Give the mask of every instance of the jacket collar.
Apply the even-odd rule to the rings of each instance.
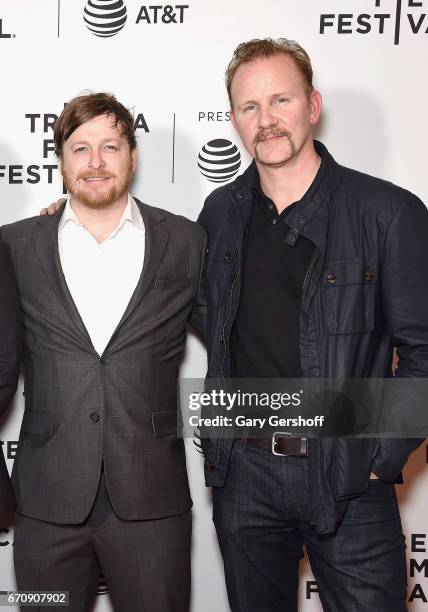
[[[63,204],[54,215],[39,216],[36,221],[39,227],[39,231],[35,232],[33,239],[35,249],[44,270],[54,290],[71,319],[81,339],[92,348],[91,340],[69,290],[61,266],[58,247],[58,228],[64,209]],[[150,206],[134,198],[143,219],[145,231],[145,254],[143,267],[138,284],[118,325],[109,342],[107,349],[120,328],[132,314],[144,296],[158,268],[168,242],[168,231],[163,222],[166,216],[164,211]]]
[[[127,203],[117,227],[113,230],[110,236],[105,239],[113,238],[121,229],[125,223],[129,223],[134,226],[137,231],[144,232],[143,220],[138,206],[134,198],[128,193]],[[58,227],[58,233],[69,223],[73,223],[79,226],[82,226],[72,206],[71,196],[69,197],[65,204]]]
[[[298,206],[291,210],[287,222],[290,226],[290,230],[285,241],[291,246],[295,246],[300,233],[311,240],[321,248],[321,235],[325,233],[324,229],[328,211],[321,212],[322,205],[327,205],[331,200],[332,193],[335,188],[334,173],[333,171],[337,164],[325,146],[320,141],[314,141],[315,149],[321,158],[321,165],[319,170],[322,174],[319,184],[312,195],[308,189],[309,197],[304,196]],[[233,200],[239,208],[241,219],[245,228],[249,220],[253,199],[252,189],[258,180],[258,170],[254,160],[243,174],[238,177],[230,186],[230,192]]]

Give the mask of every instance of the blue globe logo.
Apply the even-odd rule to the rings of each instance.
[[[230,141],[225,139],[216,139],[210,141],[203,146],[198,156],[198,164],[201,174],[211,182],[220,183],[226,182],[236,175],[241,165],[241,155],[236,145]]]
[[[96,36],[105,38],[114,36],[123,29],[127,19],[127,10],[123,0],[88,0],[84,9],[84,13],[83,17],[87,28]]]

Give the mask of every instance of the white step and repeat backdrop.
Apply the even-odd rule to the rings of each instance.
[[[147,202],[195,219],[205,198],[216,185],[203,176],[197,163],[201,147],[235,146],[241,151],[241,173],[249,161],[230,123],[223,73],[237,43],[256,37],[286,37],[296,39],[309,51],[315,70],[315,83],[324,96],[324,113],[319,135],[339,162],[405,186],[428,203],[426,151],[428,124],[426,119],[428,40],[428,0],[305,0],[264,0],[261,4],[244,0],[180,0],[181,4],[152,3],[139,0],[123,0],[123,17],[107,38],[98,22],[108,23],[109,17],[97,21],[86,14],[87,0],[0,0],[0,224],[31,216],[62,193],[62,184],[53,150],[52,124],[67,100],[85,90],[110,91],[135,112],[141,164],[132,191]],[[228,612],[221,563],[212,526],[209,492],[203,486],[202,459],[188,443],[188,461],[194,505],[193,586],[192,612]],[[428,550],[427,525],[428,490],[427,445],[422,446],[405,469],[406,484],[398,488],[407,543],[409,576],[408,605],[412,612],[428,611]],[[0,435],[10,469],[15,455],[23,406],[21,386],[8,418],[1,424]],[[12,560],[13,526],[5,522],[0,525],[0,591],[14,588]],[[204,350],[194,337],[189,338],[182,376],[203,377],[206,363]],[[303,564],[300,596],[302,612],[318,612],[322,609],[307,562]],[[111,611],[106,585],[101,582],[95,612]],[[111,0],[91,0],[107,9]]]

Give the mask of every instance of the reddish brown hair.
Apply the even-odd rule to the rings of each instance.
[[[56,122],[54,128],[54,135],[55,151],[57,156],[61,158],[64,144],[75,130],[83,124],[102,115],[111,115],[114,119],[115,126],[119,126],[123,135],[125,136],[132,151],[137,147],[134,126],[134,120],[131,112],[116,99],[114,95],[106,93],[91,93],[76,97],[67,104]]]
[[[260,58],[264,58],[271,57],[283,54],[292,58],[303,77],[308,90],[308,95],[313,89],[313,72],[311,62],[307,53],[297,42],[283,38],[273,39],[268,38],[264,39],[254,39],[240,44],[235,50],[232,58],[227,68],[225,75],[225,80],[231,108],[233,108],[231,93],[231,84],[236,71],[241,64],[250,62]]]

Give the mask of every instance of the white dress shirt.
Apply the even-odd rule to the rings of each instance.
[[[132,196],[128,194],[128,202],[117,228],[100,244],[80,222],[71,205],[70,198],[66,204],[58,228],[58,241],[60,261],[67,285],[96,351],[101,356],[123,315],[140,278],[144,261],[145,247],[145,229],[140,211]]]

